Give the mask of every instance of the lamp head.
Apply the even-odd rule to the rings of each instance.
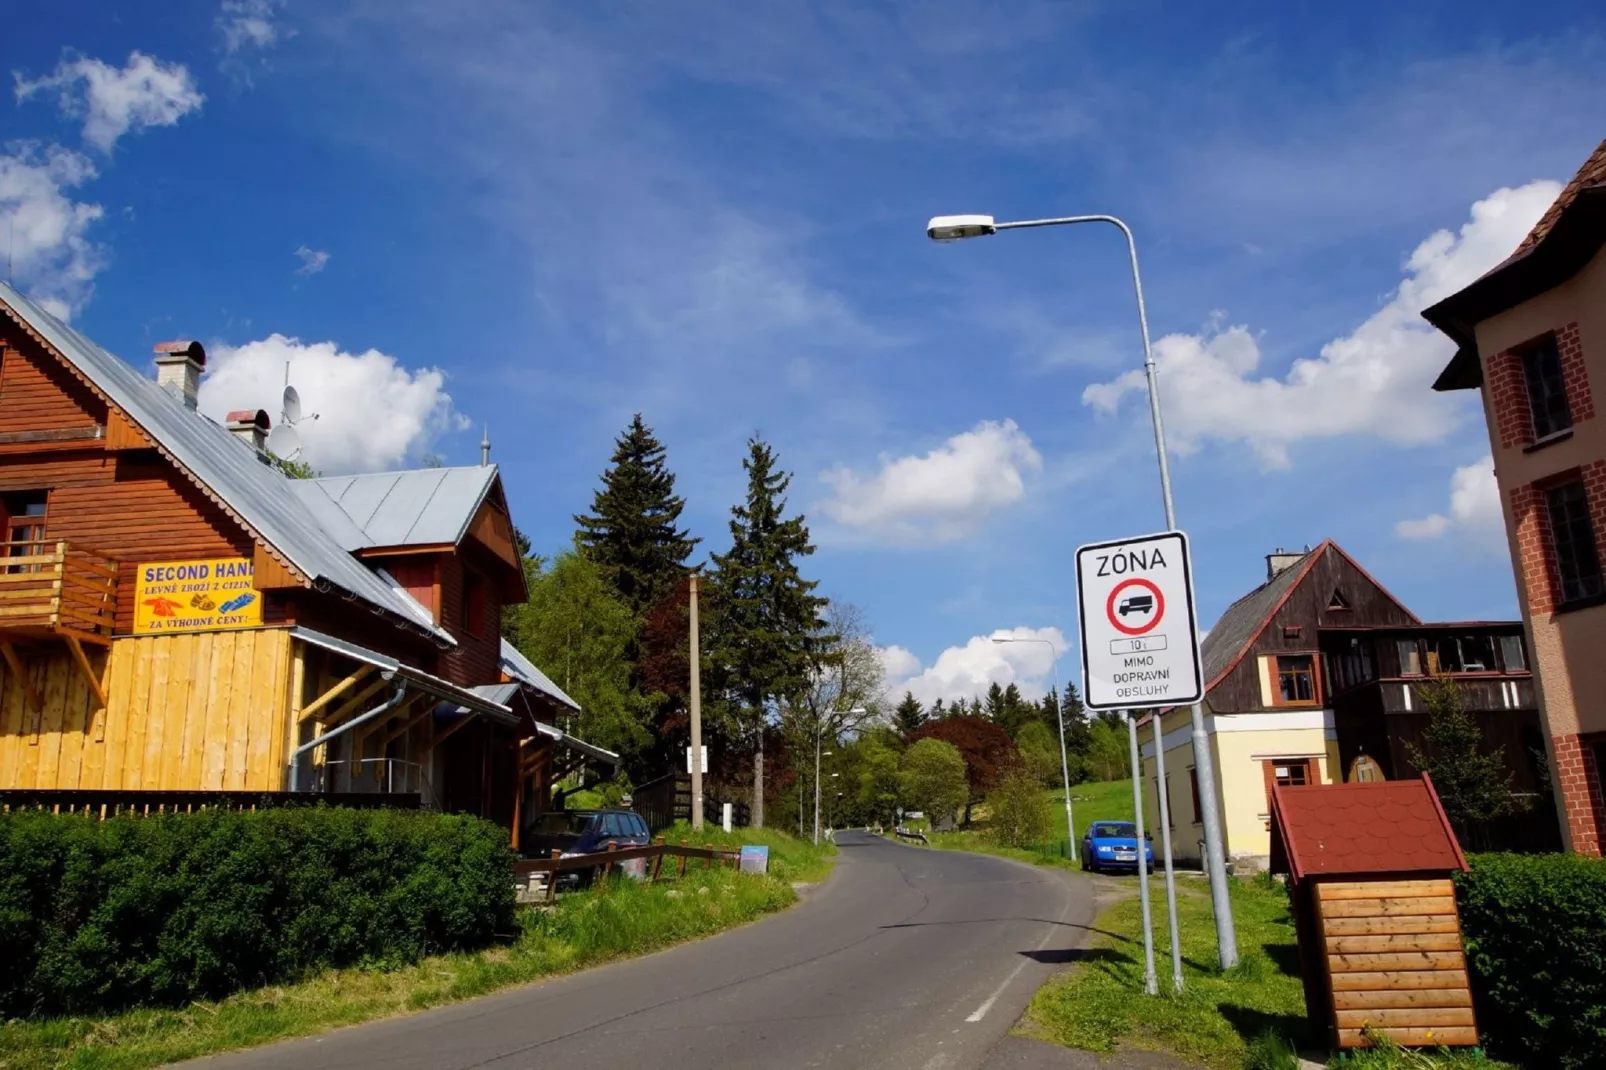
[[[962,215],[937,216],[931,219],[927,228],[928,237],[932,240],[940,242],[951,242],[994,234],[997,229],[994,218],[990,215],[970,214]]]
[[[866,708],[862,706],[855,706],[848,711],[848,715],[863,715],[868,712]]]

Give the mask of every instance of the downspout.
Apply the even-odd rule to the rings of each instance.
[[[393,671],[381,673],[383,678],[394,683],[395,689],[390,698],[375,708],[349,720],[330,731],[300,746],[292,753],[290,761],[289,791],[294,792],[299,790],[299,758],[304,754],[362,724],[383,716],[398,707],[404,699],[407,687],[407,680],[397,677]]]

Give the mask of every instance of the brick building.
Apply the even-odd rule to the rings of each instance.
[[[1606,374],[1606,145],[1603,141],[1512,255],[1486,275],[1422,313],[1460,346],[1433,386],[1436,390],[1481,390],[1525,626],[1528,632],[1564,838],[1577,853],[1600,854],[1606,827],[1601,778],[1606,762],[1606,592],[1599,543],[1606,530],[1606,427],[1596,418]]]

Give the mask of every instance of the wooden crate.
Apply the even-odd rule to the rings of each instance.
[[[1478,1040],[1453,884],[1449,879],[1394,881],[1327,880],[1315,884],[1315,919],[1330,993],[1335,1035],[1339,1048],[1367,1047],[1366,1028],[1406,1046],[1476,1046]]]

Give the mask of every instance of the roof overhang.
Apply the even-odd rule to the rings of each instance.
[[[1475,334],[1477,324],[1514,307],[1567,281],[1579,272],[1606,243],[1606,184],[1580,189],[1539,243],[1512,257],[1460,291],[1423,310],[1422,316],[1458,344],[1457,352],[1432,385],[1437,392],[1481,387],[1482,367]]]
[[[506,725],[517,725],[520,719],[507,705],[489,698],[478,688],[465,688],[432,675],[389,656],[306,627],[296,626],[289,630],[293,638],[394,674],[407,681],[409,688],[433,696],[451,704],[458,713],[479,714]]]

